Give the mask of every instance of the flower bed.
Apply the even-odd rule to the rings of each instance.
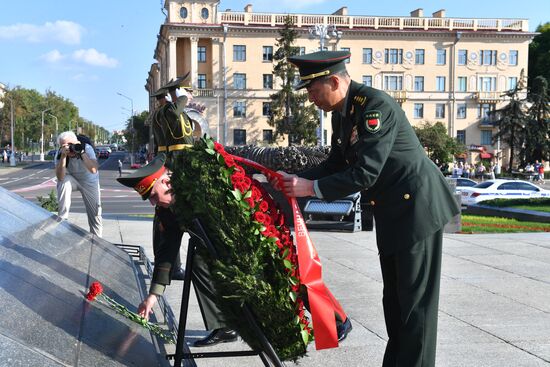
[[[200,219],[222,261],[210,261],[210,268],[217,292],[218,304],[226,316],[229,326],[235,329],[250,346],[257,350],[261,348],[258,339],[243,318],[241,306],[245,303],[249,306],[265,335],[281,359],[294,360],[306,353],[307,345],[312,339],[312,330],[304,311],[304,304],[299,292],[301,286],[296,253],[289,229],[279,208],[259,182],[252,180],[224,149],[221,145],[209,139],[203,139],[192,148],[184,151],[173,165],[172,186],[176,197],[175,212],[183,228],[191,228],[192,221],[196,218]]]

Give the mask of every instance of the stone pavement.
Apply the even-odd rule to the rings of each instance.
[[[487,235],[446,234],[444,238],[443,264],[439,318],[439,334],[436,366],[488,366],[550,366],[550,233]],[[307,357],[301,359],[297,365],[304,367],[330,366],[337,367],[381,366],[386,340],[386,335],[381,304],[382,284],[374,232],[343,233],[337,232],[312,232],[311,237],[319,252],[323,265],[325,282],[340,301],[353,322],[353,330],[338,349],[317,351],[311,346]],[[151,231],[152,219],[110,215],[104,216],[104,238],[111,242],[143,246],[148,256],[152,259]],[[263,366],[258,357],[240,357],[227,359],[198,359],[197,366]],[[190,305],[187,337],[192,340],[206,335],[194,297]],[[182,282],[175,282],[166,290],[167,299],[175,313],[179,313]],[[208,351],[247,349],[245,343],[237,342],[209,348]],[[87,229],[85,214],[71,214],[70,221]],[[296,366],[287,361],[286,366]],[[182,245],[183,262],[185,249]]]

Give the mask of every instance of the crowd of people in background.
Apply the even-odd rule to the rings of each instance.
[[[449,162],[451,163],[438,164],[441,171],[445,176],[449,176],[455,178],[465,178],[481,180],[488,179],[494,179],[500,177],[503,168],[494,162],[486,163],[485,162],[471,163],[461,161]],[[544,178],[545,166],[543,161],[535,160],[535,163],[528,163],[523,169],[519,169],[516,171],[524,175],[525,179],[542,184],[544,184]]]

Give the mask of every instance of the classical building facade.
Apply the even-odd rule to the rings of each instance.
[[[161,25],[155,52],[156,64],[151,65],[145,88],[151,93],[169,80],[190,71],[196,104],[204,109],[208,133],[226,145],[257,144],[270,144],[273,134],[272,128],[267,124],[270,96],[279,86],[273,75],[273,54],[276,50],[276,40],[287,16],[291,16],[298,32],[297,45],[301,52],[314,52],[322,46],[329,50],[349,50],[352,55],[346,68],[353,79],[389,93],[399,102],[413,125],[439,121],[447,126],[449,135],[458,138],[471,149],[466,160],[471,161],[501,155],[501,147],[491,141],[496,130],[486,113],[506,102],[503,92],[514,87],[519,81],[522,69],[527,76],[528,46],[535,34],[528,31],[528,21],[524,19],[472,19],[446,17],[444,9],[425,17],[422,9],[413,10],[409,17],[382,17],[349,15],[346,6],[328,15],[254,13],[250,4],[242,11],[220,10],[218,0],[165,0],[166,22]],[[324,137],[330,136],[330,114],[323,117]]]

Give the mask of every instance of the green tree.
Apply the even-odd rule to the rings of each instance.
[[[533,38],[533,40],[529,46],[529,61],[528,65],[529,69],[529,85],[531,85],[537,76],[543,76],[546,80],[550,80],[550,22],[538,26],[536,30],[539,34]]]
[[[276,45],[278,48],[274,54],[274,59],[275,63],[273,71],[275,77],[281,81],[281,90],[276,93],[271,95],[271,110],[268,122],[270,126],[275,128],[274,140],[279,140],[287,133],[289,145],[296,144],[314,145],[317,141],[316,129],[319,125],[319,118],[317,112],[316,107],[308,102],[307,93],[294,91],[293,86],[295,82],[297,71],[295,67],[287,61],[287,58],[297,54],[299,49],[293,45],[297,37],[297,32],[294,28],[294,24],[292,18],[287,15],[283,28],[280,30]]]
[[[521,160],[524,160],[523,155],[516,151],[521,149],[525,141],[525,127],[529,120],[529,117],[526,112],[525,101],[520,98],[519,93],[524,90],[523,73],[522,69],[520,80],[514,89],[509,90],[505,94],[510,100],[508,104],[501,108],[490,112],[490,116],[495,119],[495,125],[498,129],[497,133],[493,136],[493,142],[499,139],[507,144],[510,149],[510,155],[508,167],[508,172],[512,171],[514,164],[514,159],[517,155]]]
[[[149,141],[149,127],[146,123],[149,113],[146,111],[142,111],[142,112],[133,116],[134,119],[130,118],[126,121],[126,128],[124,132],[124,135],[132,152],[137,151],[140,145],[147,144]]]
[[[447,130],[443,123],[437,122],[433,124],[427,122],[418,127],[414,126],[413,128],[422,145],[425,149],[430,159],[435,162],[443,163],[452,161],[454,156],[465,152],[466,148],[464,145],[448,135]]]
[[[529,119],[525,131],[525,160],[532,163],[536,160],[548,160],[550,156],[550,97],[548,89],[548,81],[542,76],[538,76],[534,78],[529,91],[528,102],[532,103],[528,111]]]

